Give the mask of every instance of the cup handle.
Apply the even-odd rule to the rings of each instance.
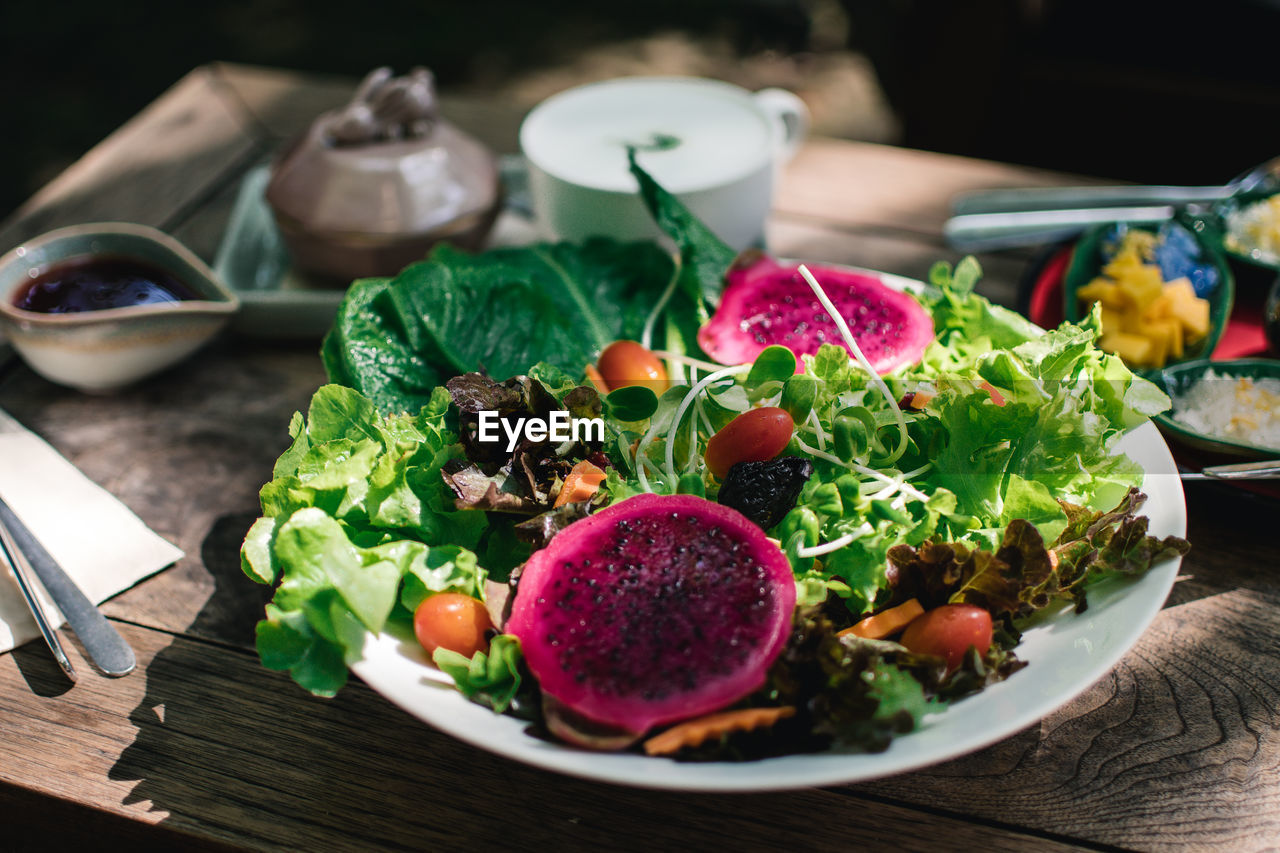
[[[777,160],[782,163],[789,161],[795,154],[807,135],[810,125],[810,113],[804,101],[792,92],[779,88],[766,88],[754,93],[753,97],[758,105],[776,122],[778,130]]]

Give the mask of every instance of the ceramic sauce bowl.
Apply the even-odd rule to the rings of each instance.
[[[54,382],[91,392],[112,391],[166,368],[183,359],[215,335],[238,309],[238,300],[200,259],[177,241],[156,229],[128,223],[99,223],[62,228],[29,240],[0,257],[0,331],[35,372]],[[177,300],[57,313],[18,307],[18,302],[33,304],[33,286],[61,270],[103,270],[140,269],[156,272],[176,285]],[[118,292],[119,288],[102,284],[98,291]]]

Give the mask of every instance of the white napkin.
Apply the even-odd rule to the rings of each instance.
[[[91,600],[98,604],[184,556],[182,551],[153,532],[121,502],[86,477],[53,448],[0,409],[0,496]],[[8,565],[0,560],[0,652],[5,652],[40,635]],[[36,579],[37,593],[46,604],[46,612],[61,623],[60,614]]]

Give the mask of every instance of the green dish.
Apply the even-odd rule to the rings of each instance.
[[[1278,188],[1271,182],[1256,190],[1231,197],[1214,205],[1208,213],[1196,217],[1192,223],[1192,227],[1226,254],[1246,264],[1272,272],[1280,271],[1280,255],[1271,255],[1258,250],[1248,251],[1237,248],[1227,241],[1229,217],[1256,202],[1269,198],[1277,193]]]
[[[1266,359],[1241,359],[1239,360],[1213,362],[1205,361],[1182,363],[1152,372],[1147,377],[1176,400],[1176,396],[1184,393],[1211,368],[1217,375],[1234,379],[1244,377],[1255,379],[1280,379],[1280,360]],[[1172,418],[1172,412],[1165,412],[1154,419],[1161,431],[1169,438],[1194,449],[1250,459],[1277,458],[1280,454],[1280,447],[1268,447],[1237,440],[1217,437],[1199,432]]]
[[[1208,297],[1210,304],[1210,328],[1207,337],[1185,348],[1183,357],[1169,362],[1165,367],[1209,359],[1222,336],[1233,308],[1235,287],[1233,274],[1216,241],[1208,238],[1190,222],[1180,221],[1193,234],[1205,260],[1213,264],[1219,275],[1219,284]],[[1092,228],[1084,233],[1076,244],[1064,283],[1064,315],[1067,320],[1077,322],[1085,317],[1077,292],[1100,274],[1105,262],[1102,251],[1102,245],[1106,235],[1117,223],[1111,223]],[[1159,227],[1129,223],[1129,227],[1155,233]],[[1158,372],[1160,367],[1141,370],[1145,374]]]

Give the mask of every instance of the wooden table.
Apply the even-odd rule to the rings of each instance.
[[[920,850],[1118,848],[1264,849],[1280,844],[1280,591],[1273,548],[1261,534],[1275,526],[1274,508],[1217,491],[1189,491],[1191,553],[1164,612],[1117,668],[1067,707],[988,750],[912,774],[832,789],[736,796],[648,792],[563,778],[469,747],[416,721],[356,681],[333,700],[317,700],[259,664],[251,644],[267,591],[246,580],[238,567],[238,544],[257,512],[256,494],[285,443],[288,418],[324,379],[314,342],[284,345],[227,337],[178,368],[114,397],[91,397],[51,385],[17,364],[5,374],[0,403],[187,553],[181,562],[104,605],[139,654],[139,671],[119,681],[94,676],[71,644],[83,678],[70,688],[43,646],[34,642],[0,658],[0,849],[61,848],[114,836],[155,849],[248,848],[310,849],[558,847],[600,849],[678,847],[899,848]],[[55,180],[0,229],[2,249],[57,225],[108,219],[144,222],[168,230],[208,259],[216,249],[241,175],[322,110],[342,101],[353,83],[218,64],[197,69]],[[1003,165],[818,138],[807,144],[785,173],[768,237],[779,254],[866,265],[916,277],[948,252],[939,238],[948,198],[960,189],[1062,183],[1066,178]],[[514,151],[519,111],[508,106],[445,99],[445,112],[501,150]],[[1009,302],[1027,255],[984,256],[987,294]]]

